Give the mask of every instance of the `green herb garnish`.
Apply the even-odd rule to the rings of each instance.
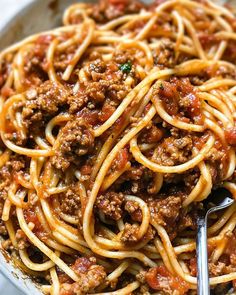
[[[123,64],[120,66],[120,70],[124,73],[130,73],[132,69],[132,64],[129,60],[128,62]]]
[[[162,83],[161,83],[159,87],[161,89],[159,90],[164,90],[164,87]]]

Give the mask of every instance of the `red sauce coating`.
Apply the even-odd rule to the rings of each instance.
[[[115,111],[115,107],[114,107],[109,104],[106,104],[106,102],[103,106],[101,111],[98,116],[101,123],[102,121],[102,123],[108,120],[114,112]]]
[[[38,58],[42,58],[44,55],[44,49],[49,46],[49,45],[52,41],[55,38],[51,35],[42,35],[38,37],[36,41],[36,45],[34,49],[35,56],[40,57]]]
[[[128,161],[128,158],[129,154],[126,148],[121,150],[120,150],[117,155],[115,160],[114,161],[115,163],[114,164],[116,168],[116,170],[120,170],[124,168]]]
[[[225,129],[225,133],[226,141],[227,141],[229,145],[235,146],[236,144],[236,127],[231,127],[233,128],[230,128],[226,130]]]
[[[82,110],[80,114],[81,116],[85,121],[87,123],[93,126],[96,126],[99,122],[99,111],[97,110],[88,111],[85,109],[86,110]]]
[[[26,220],[27,224],[28,223],[32,222],[34,225],[33,231],[36,236],[42,240],[47,238],[47,234],[44,229],[37,216],[37,215],[33,209],[29,209],[24,211],[24,216]]]
[[[201,124],[202,122],[201,103],[199,98],[193,86],[190,82],[188,78],[181,78],[183,79],[176,78],[172,78],[169,82],[165,81],[159,86],[158,93],[161,100],[165,109],[170,115],[174,116],[178,115],[178,119],[185,122],[189,123],[191,119],[195,123]],[[178,114],[181,113],[181,116]]]
[[[11,88],[3,86],[15,66],[15,56],[17,49],[7,56],[0,68],[0,90],[4,100],[18,92],[25,94],[25,100],[13,105],[12,111],[6,119],[6,138],[23,148],[41,149],[35,138],[42,138],[46,143],[45,126],[58,115],[68,115],[68,120],[59,122],[52,131],[57,143],[53,147],[53,156],[48,158],[53,171],[59,176],[59,184],[65,184],[68,189],[59,194],[49,196],[46,179],[51,177],[51,172],[44,173],[47,164],[42,167],[39,179],[42,183],[37,191],[28,202],[32,207],[24,211],[26,222],[34,224],[33,233],[42,240],[46,240],[49,234],[41,224],[36,211],[41,198],[47,197],[50,205],[58,205],[53,214],[62,219],[61,213],[78,218],[78,225],[69,224],[83,237],[83,216],[95,181],[90,175],[97,160],[97,156],[109,136],[115,141],[109,151],[145,116],[152,106],[152,102],[148,102],[139,118],[135,117],[135,113],[146,99],[137,102],[139,92],[135,90],[135,96],[115,123],[100,136],[95,136],[94,130],[107,121],[133,89],[143,81],[150,73],[145,66],[152,63],[147,61],[145,51],[134,46],[131,48],[119,47],[119,42],[110,43],[93,40],[75,66],[67,82],[62,76],[68,65],[72,63],[75,52],[81,45],[87,33],[86,27],[76,41],[62,50],[63,42],[68,45],[76,32],[58,32],[55,36],[45,33],[32,42],[32,49],[23,53],[23,69],[22,90],[18,91],[15,81],[7,83]],[[123,219],[125,224],[120,236],[120,242],[131,245],[146,239],[152,244],[157,234],[150,224],[144,236],[140,238],[138,230],[143,218],[142,211],[137,201],[127,201],[126,195],[134,195],[146,202],[151,214],[151,218],[164,227],[174,245],[175,239],[188,233],[195,234],[197,209],[195,202],[185,211],[183,203],[198,181],[201,174],[197,166],[182,173],[173,174],[163,173],[163,185],[158,193],[156,187],[157,181],[155,172],[139,163],[132,154],[128,142],[125,147],[120,149],[104,179],[122,170],[130,160],[130,167],[106,190],[102,184],[95,201],[93,210],[94,234],[100,237],[108,238],[104,232],[104,221],[109,223],[117,235],[120,231],[116,221]],[[203,106],[198,94],[199,86],[205,83],[210,77],[235,79],[236,74],[223,66],[219,68],[218,62],[201,72],[188,76],[170,75],[163,78],[162,85],[152,88],[155,84],[156,80],[150,85],[150,91],[160,99],[165,110],[176,121],[199,124],[207,128],[202,132],[194,132],[175,127],[159,117],[158,112],[146,126],[138,134],[138,144],[145,157],[158,164],[170,167],[183,164],[192,159],[194,146],[200,150],[204,147],[210,133],[215,133],[204,125],[204,117]],[[178,53],[175,46],[178,22],[173,22],[172,9],[176,9],[182,17],[181,4],[178,3],[162,12],[142,41],[148,46],[157,38],[161,44],[150,48],[155,70],[175,69],[183,62],[201,57],[190,54],[181,49]],[[99,287],[107,283],[106,276],[113,270],[93,257],[78,257],[78,253],[72,256],[62,253],[61,258],[80,278],[75,282],[56,267],[60,283],[60,295],[94,294],[100,291]],[[154,0],[150,7],[136,0],[99,0],[95,5],[89,4],[86,13],[96,25],[95,31],[102,25],[123,16],[137,14],[144,7],[149,14],[167,0]],[[179,295],[188,294],[189,284],[163,266],[151,268],[145,265],[144,280],[140,280],[140,287],[133,293],[154,292],[172,294],[177,290]],[[13,181],[19,186],[29,183],[30,157],[19,155],[13,151],[9,159],[0,169],[0,212],[6,199],[9,187]],[[229,160],[228,153],[229,146],[236,146],[236,127],[225,130],[226,148],[217,136],[214,146],[204,159],[212,177],[213,189],[221,185],[224,179],[219,170],[224,172]],[[221,43],[215,36],[219,28],[214,26],[210,29],[212,15],[203,10],[186,7],[183,17],[187,17],[187,9],[197,21],[193,23],[197,35],[204,49]],[[140,32],[150,19],[141,17],[131,21],[127,26],[125,21],[114,28],[114,36],[134,36]],[[229,241],[222,256],[219,260],[220,266],[209,265],[213,271],[223,273],[222,263],[227,267],[236,267],[235,237],[229,237]],[[104,292],[111,292],[128,284],[137,279],[124,272],[116,281],[104,288]],[[48,49],[55,37],[59,43],[55,50],[52,65],[59,83],[50,81]],[[31,243],[16,222],[16,237],[19,249],[31,250]],[[222,57],[223,61],[231,59],[235,65],[235,41],[227,39],[227,47]],[[76,9],[68,19],[69,24],[83,24],[83,14]],[[22,124],[26,132],[19,132],[12,119],[15,113],[22,113]],[[186,259],[192,275],[197,276],[196,258]],[[107,260],[112,266],[117,267],[117,259],[98,258]],[[0,219],[0,233],[6,234],[4,224]],[[236,21],[225,18],[235,31]],[[80,172],[80,182],[74,175],[75,170]],[[0,138],[1,151],[5,152],[6,148]],[[26,165],[22,166],[16,163],[18,158]],[[54,223],[49,225],[52,231],[58,225]],[[223,131],[223,123],[215,121]],[[231,268],[225,268],[226,273],[232,273]],[[208,249],[210,254],[214,248],[212,244]],[[204,5],[208,6],[205,0],[198,0]],[[83,183],[86,194],[81,193]],[[11,213],[15,219],[15,211],[13,207]],[[44,278],[51,283],[49,275]],[[25,177],[25,181],[20,179],[20,175]],[[148,255],[145,249],[139,250]],[[226,85],[221,90],[228,90]]]
[[[189,284],[186,282],[181,278],[177,276],[172,275],[166,268],[165,266],[158,266],[156,267],[151,269],[147,272],[146,276],[146,280],[148,284],[152,289],[157,290],[166,290],[170,292],[171,290],[172,292],[175,290],[179,292],[179,295],[184,295],[189,289]]]
[[[160,98],[162,101],[167,112],[171,115],[176,115],[178,112],[179,107],[178,106],[178,101],[179,95],[175,86],[175,85],[172,84],[168,82],[164,81],[162,85],[160,86],[159,90]]]

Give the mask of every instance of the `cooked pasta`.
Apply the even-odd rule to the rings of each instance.
[[[232,8],[220,6],[210,1],[173,0],[157,1],[149,5],[133,0],[102,0],[97,4],[77,3],[68,8],[64,14],[62,27],[34,35],[0,52],[0,206],[1,216],[0,233],[3,238],[2,246],[22,270],[39,283],[44,293],[65,295],[94,294],[196,294],[196,218],[199,210],[203,210],[203,201],[221,188],[236,196],[235,172],[236,116],[236,19]],[[210,285],[215,294],[226,294],[230,288],[234,290],[236,275],[236,208],[234,204],[225,211],[210,215],[208,237]]]

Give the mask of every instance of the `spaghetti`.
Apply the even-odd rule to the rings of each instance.
[[[236,120],[236,19],[231,7],[221,7],[210,1],[175,0],[157,1],[148,6],[135,0],[102,0],[96,4],[79,3],[67,8],[63,18],[64,26],[50,31],[34,35],[0,52],[0,151],[0,208],[1,216],[0,233],[3,238],[2,246],[21,269],[39,283],[44,293],[65,295],[94,294],[196,294],[196,217],[199,210],[203,210],[203,201],[219,188],[227,190],[236,198],[235,170]],[[230,289],[235,290],[236,274],[236,209],[234,205],[223,212],[210,216],[208,234],[210,285],[215,294],[226,294]]]

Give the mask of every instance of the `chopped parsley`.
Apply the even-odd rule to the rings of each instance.
[[[160,90],[164,90],[164,87],[162,83],[160,83],[160,87],[159,85]]]
[[[129,60],[128,62],[123,64],[120,66],[120,70],[124,73],[130,73],[132,69],[132,64]]]

